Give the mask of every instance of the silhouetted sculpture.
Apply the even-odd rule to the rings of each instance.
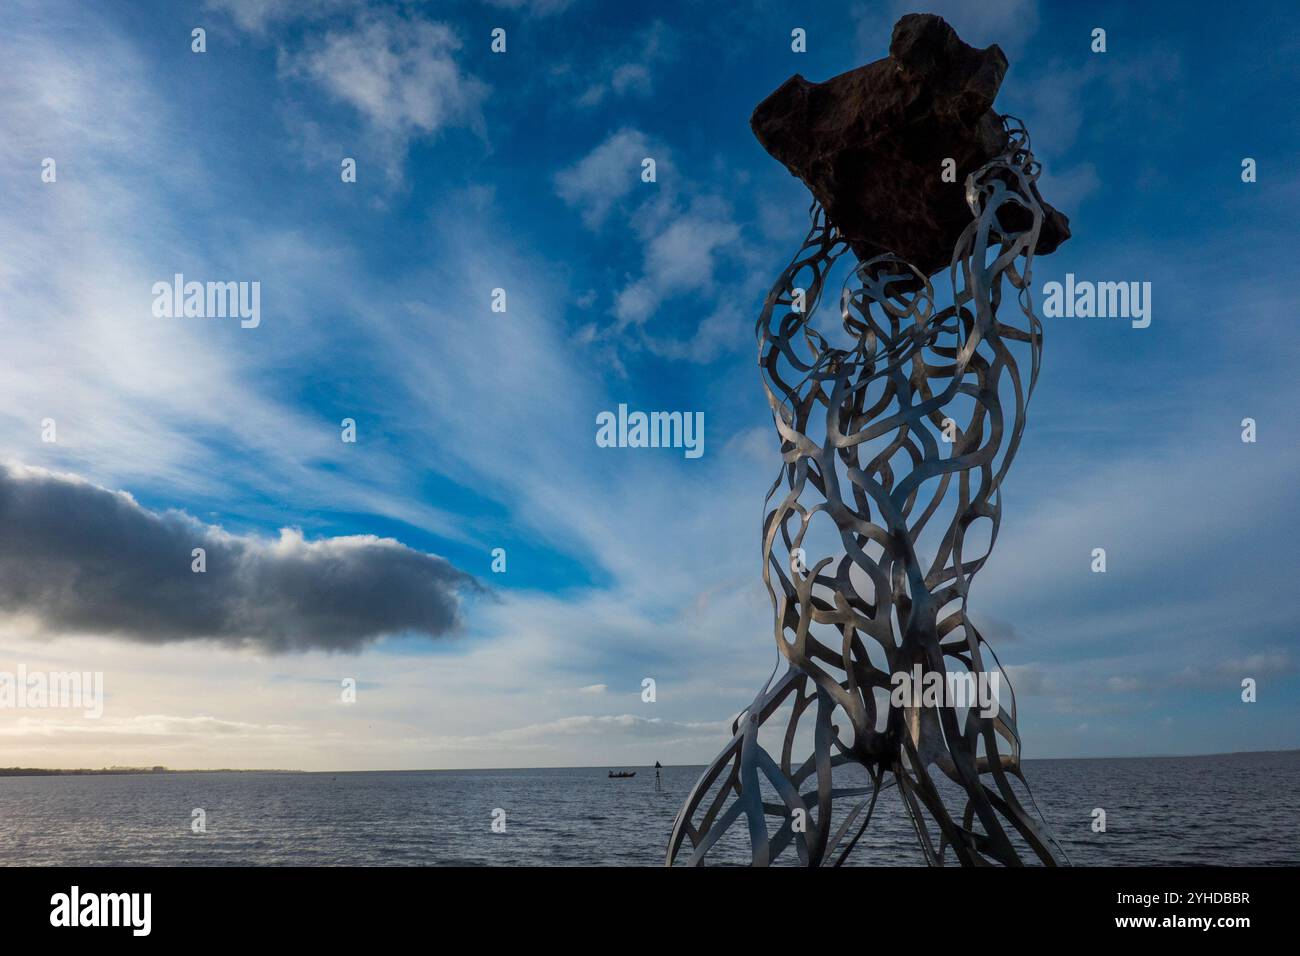
[[[1000,485],[1020,441],[1027,402],[1040,365],[1041,327],[1030,302],[1029,273],[1037,246],[1050,250],[1070,236],[1065,218],[1043,202],[1035,186],[1039,171],[1023,126],[990,110],[1007,63],[998,47],[973,51],[938,17],[912,15],[895,26],[890,58],[816,86],[796,76],[759,107],[752,123],[762,143],[808,183],[816,198],[805,243],[769,292],[757,329],[763,383],[781,442],[782,468],[770,492],[763,531],[764,575],[775,613],[775,637],[787,670],[767,683],[733,725],[734,738],[693,788],[674,825],[667,860],[702,863],[724,833],[744,822],[752,863],[764,866],[792,845],[802,865],[841,864],[867,829],[881,791],[896,784],[927,863],[941,864],[949,849],[961,864],[1062,863],[1064,856],[1036,817],[1026,810],[1014,697],[999,663],[966,614],[970,583],[990,553],[1000,518]],[[890,705],[894,674],[999,678],[1002,692],[991,712],[957,703]],[[851,247],[859,262],[841,291],[841,332],[819,332],[810,322],[831,266]],[[951,302],[938,304],[930,276],[947,266]],[[768,725],[782,733],[771,752],[758,738]],[[947,158],[963,173],[955,184],[940,178]],[[1004,294],[1019,307],[1004,311]]]

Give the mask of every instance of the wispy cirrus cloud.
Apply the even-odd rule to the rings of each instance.
[[[241,28],[249,32],[262,33],[272,26],[295,20],[315,19],[343,11],[354,5],[350,0],[206,0],[205,8],[225,13]]]
[[[634,38],[630,45],[610,56],[600,69],[598,78],[592,81],[577,99],[577,105],[586,108],[596,108],[609,97],[639,96],[646,97],[654,92],[655,71],[674,57],[675,40],[672,32],[663,21],[657,20]]]
[[[741,231],[730,206],[720,195],[682,186],[668,151],[637,129],[623,128],[614,132],[579,159],[555,175],[556,194],[579,213],[586,228],[598,232],[607,226],[612,211],[619,209],[628,228],[641,241],[642,262],[639,274],[631,277],[614,293],[611,309],[614,325],[601,331],[588,330],[588,338],[606,337],[644,326],[667,299],[687,294],[715,301],[715,269],[720,258],[738,250]],[[717,308],[711,309],[692,336],[682,340],[646,333],[646,346],[666,358],[712,361],[728,340],[739,341],[736,310],[726,296],[719,296]],[[640,179],[641,163],[646,156],[655,160],[657,181],[647,185]]]
[[[464,69],[457,59],[463,44],[455,30],[447,24],[393,14],[364,14],[349,26],[329,29],[322,37],[309,39],[302,49],[282,54],[281,66],[286,76],[313,82],[333,98],[348,105],[361,116],[372,134],[385,140],[389,176],[398,179],[407,146],[417,136],[433,136],[445,128],[465,127],[485,136],[482,108],[489,92],[488,85]]]
[[[644,324],[667,298],[686,293],[706,293],[712,291],[715,267],[719,256],[740,238],[740,227],[732,220],[729,205],[717,197],[703,197],[692,201],[687,208],[653,225],[645,247],[642,275],[622,289],[616,298],[614,312],[620,327]]]
[[[776,84],[795,68],[823,77],[856,64],[826,37],[843,13],[809,11],[810,53],[780,61],[785,26],[759,16],[718,55],[727,13],[700,26],[666,16],[683,56],[644,66],[646,11],[625,5],[584,5],[580,16],[536,22],[559,5],[419,5],[358,17],[350,4],[223,0],[242,43],[223,47],[216,16],[206,60],[188,54],[188,22],[159,1],[156,29],[113,8],[18,0],[1,36],[0,155],[17,174],[0,197],[0,325],[7,347],[0,439],[4,455],[133,491],[160,522],[170,505],[197,517],[162,530],[252,527],[222,559],[264,568],[286,595],[266,598],[267,615],[297,615],[312,589],[274,578],[284,567],[318,576],[334,565],[322,543],[428,534],[465,547],[455,563],[487,572],[487,550],[508,537],[510,573],[490,578],[502,598],[465,613],[470,640],[390,641],[370,653],[338,655],[333,639],[275,658],[265,641],[130,641],[113,632],[59,638],[14,617],[0,624],[0,662],[106,672],[108,734],[75,741],[66,715],[29,714],[6,746],[16,762],[65,765],[138,764],[379,768],[711,759],[730,732],[709,725],[746,704],[774,663],[771,611],[758,576],[760,503],[780,458],[753,371],[752,326],[762,295],[806,230],[807,193],[758,149],[745,127],[759,64]],[[1030,753],[1094,752],[1070,730],[1089,709],[1114,714],[1127,752],[1295,742],[1293,730],[1255,715],[1288,708],[1284,571],[1294,525],[1293,458],[1255,454],[1285,442],[1285,420],[1262,421],[1259,447],[1196,442],[1208,429],[1230,438],[1239,415],[1286,406],[1287,272],[1268,273],[1240,244],[1281,251],[1296,191],[1240,185],[1231,155],[1233,248],[1215,247],[1194,222],[1137,255],[1099,225],[1035,268],[1125,279],[1112,260],[1062,258],[1094,241],[1145,279],[1160,261],[1177,265],[1156,288],[1162,314],[1146,338],[1106,339],[1100,328],[1053,328],[995,555],[974,586],[972,609],[1012,672]],[[1027,56],[1004,92],[1024,100],[1037,149],[1072,163],[1048,189],[1094,198],[1112,214],[1134,157],[1095,148],[1095,133],[1130,135],[1137,104],[1143,148],[1167,142],[1179,114],[1124,72],[1159,65],[1146,56],[1098,63],[1081,85],[1038,86]],[[627,399],[706,411],[711,452],[697,463],[592,445],[592,414]],[[266,320],[255,333],[148,317],[148,286],[182,267],[188,277],[262,279]],[[1024,43],[1026,20],[995,19],[1024,4],[973,5],[957,27],[970,42]],[[272,121],[280,109],[316,124],[323,176]],[[367,148],[394,174],[414,173],[400,200],[375,204]],[[1235,261],[1255,284],[1205,312],[1223,261]],[[463,44],[412,42],[401,32],[434,12]],[[1269,676],[1254,713],[1231,694],[1239,668]],[[583,159],[622,130],[641,136],[604,168]],[[522,26],[546,67],[515,87]],[[1131,228],[1185,218],[1140,196]],[[510,28],[511,56],[488,60],[486,25]],[[1099,542],[1112,549],[1110,574],[1089,576],[1086,552]],[[1186,414],[1194,397],[1229,408],[1218,425]],[[339,184],[337,156],[361,157],[361,182]],[[59,184],[41,184],[36,163],[47,153],[60,159]],[[569,171],[568,222],[557,222],[558,171]],[[1269,209],[1279,232],[1264,243],[1252,199]],[[339,443],[340,416],[360,419],[360,444]],[[1208,687],[1239,723],[1205,717]],[[1202,297],[1176,299],[1174,271],[1201,287]],[[474,149],[477,120],[490,121],[494,151]],[[509,314],[487,311],[494,287],[509,287]],[[338,678],[356,677],[356,705],[340,704]],[[325,529],[283,542],[274,530],[287,524]],[[59,443],[41,443],[39,421],[58,418]],[[659,183],[640,183],[641,158],[658,160]],[[629,354],[622,368],[603,362],[611,341]],[[428,91],[440,75],[420,57],[441,61],[454,80]],[[1183,683],[1153,680],[1173,667],[1195,669]],[[603,87],[595,108],[572,108],[592,85]],[[643,677],[658,680],[658,702],[640,701]],[[340,568],[372,550],[343,544]],[[1157,735],[1155,713],[1187,722]],[[1272,396],[1243,395],[1241,380],[1258,381]],[[229,151],[231,129],[246,135],[247,150]],[[541,586],[529,572],[564,565]],[[573,331],[597,312],[603,328]],[[188,546],[175,561],[190,576]]]
[[[616,131],[576,162],[558,171],[554,178],[556,194],[568,205],[578,210],[584,225],[590,230],[600,230],[615,204],[629,196],[640,183],[640,172],[643,159],[653,154],[649,138],[638,129],[624,128]],[[667,158],[661,148],[654,151],[657,163]]]

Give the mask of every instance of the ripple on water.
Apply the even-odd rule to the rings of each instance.
[[[610,782],[602,769],[324,774],[252,774],[228,773],[0,778],[0,862],[12,865],[662,865],[666,841],[678,807],[701,768],[671,767],[662,770],[666,794],[655,794],[653,772]],[[1048,823],[1074,863],[1082,865],[1191,864],[1300,865],[1300,752],[1185,758],[1029,761],[1025,771]],[[920,864],[913,836],[898,806],[886,798],[852,862],[861,865]],[[744,838],[719,846],[724,861],[746,862]],[[197,836],[190,831],[191,810],[206,809],[208,832]],[[1095,807],[1107,810],[1107,833],[1091,832]],[[506,833],[492,832],[492,813],[497,807],[507,811]]]

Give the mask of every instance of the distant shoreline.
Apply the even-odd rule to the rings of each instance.
[[[81,775],[145,775],[207,773],[305,773],[299,770],[219,768],[184,770],[157,766],[144,768],[118,767],[96,769],[58,769],[11,767],[6,768],[0,767],[0,777],[60,776]]]
[[[252,769],[230,768],[175,769],[158,766],[152,767],[114,767],[98,769],[56,769],[46,768],[0,767],[0,777],[138,775],[224,773],[297,774],[424,773],[450,773],[499,772],[547,770],[578,770],[605,771],[611,769],[630,770],[654,770],[654,765],[622,764],[598,764],[579,766],[428,768],[371,769],[359,770],[313,770],[262,768]],[[1300,748],[1285,748],[1280,750],[1237,751],[1203,754],[1158,754],[1125,756],[1115,755],[1080,757],[1024,757],[1024,763],[1066,761],[1196,759],[1252,755],[1300,753]],[[663,769],[689,768],[698,769],[708,766],[702,764],[663,764]]]

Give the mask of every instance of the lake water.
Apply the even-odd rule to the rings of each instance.
[[[670,767],[663,769],[664,794],[654,792],[654,769],[641,767],[632,779],[609,780],[604,768],[314,774],[224,773],[0,778],[0,863],[12,865],[661,865],[673,817],[702,768]],[[1300,751],[1202,757],[1027,761],[1025,768],[1035,799],[1075,865],[1300,865]],[[891,790],[850,862],[862,865],[921,863],[914,837]],[[1107,811],[1107,833],[1092,833],[1092,810],[1099,806]],[[192,809],[205,809],[207,833],[191,833]],[[497,807],[506,810],[506,832],[493,833],[491,816]]]

